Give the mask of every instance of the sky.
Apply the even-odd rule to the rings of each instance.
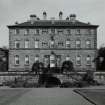
[[[105,45],[105,9],[105,0],[0,0],[0,47],[7,46],[9,46],[9,35],[7,25],[13,25],[17,20],[18,22],[19,23],[24,22],[28,20],[29,20],[30,13],[31,14],[36,14],[41,20],[43,11],[46,11],[48,16],[48,18],[52,17],[56,17],[54,18],[58,19],[59,10],[63,12],[63,17],[64,19],[68,16],[73,13],[76,14],[77,17],[76,18],[77,20],[88,23],[89,22],[92,24],[96,25],[100,25],[99,26],[97,33],[97,38],[98,48],[104,45]]]

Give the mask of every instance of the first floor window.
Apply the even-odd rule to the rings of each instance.
[[[16,55],[14,59],[15,59],[15,65],[19,65],[19,55]]]
[[[29,40],[25,40],[25,48],[29,48]]]
[[[18,40],[16,40],[15,43],[15,48],[20,48],[20,44]]]
[[[27,54],[25,57],[25,65],[29,65],[29,56]]]
[[[70,60],[70,56],[68,56],[70,55],[66,56],[66,61],[69,61]]]
[[[76,56],[76,63],[77,65],[81,65],[81,56],[77,55],[79,56]]]
[[[90,65],[91,65],[91,56],[88,55],[86,58],[86,62],[88,63],[85,64]]]

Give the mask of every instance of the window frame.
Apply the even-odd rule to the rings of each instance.
[[[25,62],[25,65],[29,65],[30,63],[30,59],[29,55],[25,55],[25,60],[24,58]],[[27,62],[28,60],[28,64]],[[27,58],[29,59],[26,59]]]
[[[76,64],[77,66],[81,66],[81,57],[82,56],[78,55],[76,57]],[[79,61],[78,59],[79,56]],[[79,63],[78,64],[78,62],[79,62]]]
[[[67,39],[66,42],[66,48],[71,48],[71,43],[70,39]]]
[[[19,49],[20,47],[20,41],[19,40],[15,40],[15,49]],[[18,47],[17,48],[17,46],[18,46]]]
[[[86,64],[87,66],[91,66],[91,57],[92,56],[88,55],[86,56]],[[88,61],[87,59],[88,57],[89,59]]]
[[[20,65],[20,60],[19,55],[15,55],[14,58],[14,64],[16,65]],[[17,60],[16,61],[16,59],[17,59]],[[17,62],[18,62],[18,63],[17,64]]]
[[[24,43],[24,48],[27,49],[30,47],[29,44],[29,40],[27,38]],[[26,44],[26,42],[27,42],[27,43]]]
[[[86,43],[86,48],[91,48],[91,40],[86,40],[85,45]]]
[[[76,40],[75,45],[76,43],[76,48],[82,48],[81,47],[81,40]],[[80,44],[77,43],[78,41],[79,43]],[[78,46],[79,44],[79,47]]]
[[[35,39],[37,40],[34,40],[34,47],[35,49],[39,48],[39,40]]]

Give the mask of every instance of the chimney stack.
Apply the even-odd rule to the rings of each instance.
[[[61,10],[59,13],[59,20],[62,20],[63,12]]]
[[[47,14],[44,10],[43,15],[43,20],[46,20],[47,18]]]
[[[67,16],[66,20],[69,20],[69,17]]]
[[[30,16],[30,20],[32,24],[37,20],[37,16],[33,14],[31,15]]]
[[[75,14],[71,14],[70,16],[70,20],[71,22],[75,22],[76,20],[76,15]]]

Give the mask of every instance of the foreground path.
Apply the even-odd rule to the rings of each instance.
[[[16,99],[12,99],[15,101],[11,101],[11,103],[7,105],[94,105],[90,103],[82,97],[74,92],[73,93],[73,89],[69,88],[34,88],[32,89],[24,89],[25,91],[27,90],[27,92],[20,96],[17,98],[16,96]],[[0,105],[2,105],[1,103]]]

